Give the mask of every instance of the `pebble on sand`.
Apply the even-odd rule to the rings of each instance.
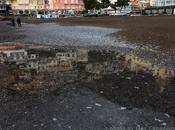
[[[55,121],[58,119],[56,118],[51,119],[54,121]]]
[[[97,106],[101,107],[102,105],[98,103],[95,103],[95,106]]]

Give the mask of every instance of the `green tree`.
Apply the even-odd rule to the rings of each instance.
[[[101,8],[106,8],[110,6],[110,1],[108,0],[101,0]]]
[[[130,0],[117,0],[117,2],[115,2],[115,5],[119,7],[124,7],[129,5]]]
[[[94,9],[98,7],[98,1],[96,0],[84,0],[85,8],[87,10],[89,10]]]
[[[115,10],[116,10],[116,5],[114,4],[110,4],[111,7]]]
[[[117,2],[115,2],[115,4],[116,6],[121,8],[122,11],[122,8],[129,5],[130,0],[117,0]]]

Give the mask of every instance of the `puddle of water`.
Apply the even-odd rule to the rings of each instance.
[[[33,95],[44,96],[51,92],[70,84],[80,84],[80,86],[86,87],[96,92],[114,102],[125,103],[132,105],[138,106],[157,107],[157,105],[161,99],[162,94],[166,95],[169,91],[174,80],[175,73],[175,69],[155,64],[134,54],[121,54],[120,52],[113,50],[91,50],[84,48],[76,48],[72,49],[66,48],[55,48],[45,47],[34,45],[29,45],[23,46],[15,44],[13,45],[5,44],[0,46],[1,53],[0,54],[1,67],[0,82],[8,89],[19,91],[25,91],[28,93]]]
[[[11,44],[5,43],[7,44],[1,44],[0,48],[1,52],[0,58],[1,62],[1,66],[5,66],[7,71],[6,75],[7,82],[9,87],[15,88],[22,89],[30,88],[31,90],[35,88],[43,88],[43,86],[47,86],[46,88],[52,89],[52,86],[54,86],[53,88],[64,86],[64,84],[79,81],[90,81],[103,78],[103,76],[115,74],[120,75],[120,73],[126,70],[126,69],[137,74],[138,72],[143,71],[144,73],[148,73],[158,81],[162,82],[162,81],[166,82],[167,81],[175,76],[175,69],[164,66],[157,65],[149,61],[139,57],[134,54],[122,54],[117,51],[103,50],[74,49],[53,48],[34,45]],[[129,80],[132,78],[128,77],[126,78]],[[159,88],[162,90],[166,88]],[[159,85],[163,87],[165,86]]]

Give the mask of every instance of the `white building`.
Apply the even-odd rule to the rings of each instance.
[[[118,1],[116,0],[110,0],[111,1],[109,2],[113,4]],[[98,0],[96,1],[101,2],[101,0]]]
[[[56,58],[62,60],[70,60],[75,61],[76,59],[76,52],[57,52],[56,54]]]
[[[10,2],[10,0],[0,0],[0,4],[9,4]]]
[[[109,1],[113,4],[115,4],[116,1],[117,3],[117,0],[111,0]]]
[[[78,62],[87,62],[88,60],[88,50],[84,49],[78,49],[76,52],[77,63]]]
[[[10,2],[12,10],[16,13],[30,13],[32,11],[41,10],[45,9],[45,1],[43,0],[11,0],[11,2]]]
[[[153,6],[171,6],[175,5],[175,0],[150,0],[150,5]]]
[[[56,54],[56,58],[60,60],[68,60],[80,62],[87,62],[88,60],[88,50],[84,49],[77,49],[76,51],[64,52],[57,52]]]
[[[2,52],[9,61],[14,61],[15,62],[27,60],[28,55],[27,57],[27,51],[23,49],[18,49],[20,50],[10,50],[2,51]]]
[[[7,9],[7,4],[8,6],[10,2],[9,1],[9,0],[0,0],[0,11],[6,11]]]

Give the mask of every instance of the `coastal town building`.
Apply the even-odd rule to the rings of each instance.
[[[57,52],[56,54],[56,58],[62,60],[69,60],[76,61],[76,52],[72,51],[68,52]]]
[[[5,13],[6,11],[10,10],[10,0],[0,0],[0,13]]]
[[[56,54],[56,58],[62,60],[69,60],[77,62],[87,62],[88,60],[88,50],[84,49],[78,49],[75,51],[61,52],[57,52]]]
[[[26,60],[28,58],[27,51],[24,49],[25,47],[21,45],[17,45],[16,43],[16,45],[10,44],[1,44],[0,47],[0,60],[3,61],[8,61],[17,62]]]
[[[59,60],[55,58],[52,58],[48,59],[50,58],[46,58],[41,60],[40,59],[38,66],[39,72],[53,72],[55,73],[63,71],[69,71],[73,69],[73,68],[72,64],[70,60]]]
[[[76,58],[77,62],[87,62],[88,60],[88,50],[84,49],[78,49],[76,52]]]
[[[45,10],[50,11],[63,11],[61,12],[69,10],[81,11],[84,10],[84,4],[83,0],[9,0],[9,2],[8,2],[11,6],[12,10],[16,11],[16,13],[25,14],[27,14],[32,12],[43,11],[41,10],[47,11]]]
[[[1,5],[6,4],[10,4],[10,0],[0,0],[0,4],[3,4]]]
[[[149,5],[154,7],[165,6],[174,6],[175,5],[175,1],[173,0],[131,0],[132,5],[140,5],[138,6],[143,5],[147,5],[148,6]]]
[[[148,14],[164,14],[175,15],[175,1],[173,0],[150,0],[150,5],[149,7],[145,9],[145,13]]]
[[[17,12],[22,14],[24,13],[27,14],[33,12],[31,11],[41,10],[45,9],[45,1],[43,0],[11,0],[10,2],[12,10],[16,11],[17,14]]]
[[[2,51],[2,52],[5,56],[6,58],[7,56],[7,60],[10,61],[18,62],[23,61],[27,59],[27,51],[23,50],[25,49],[20,49],[18,50],[10,50]]]
[[[68,10],[83,11],[84,9],[84,4],[83,0],[47,0],[46,3],[45,7],[47,8],[45,9],[52,10]]]
[[[106,62],[100,63],[95,63],[91,64],[93,63],[86,64],[85,68],[86,72],[96,74],[102,74],[100,75],[111,74],[116,73],[122,71],[123,71],[124,67],[125,69],[124,64],[119,63],[118,61],[108,62],[104,61]]]
[[[156,7],[159,6],[175,6],[175,1],[173,0],[150,0],[150,5],[155,7],[156,5]]]
[[[143,70],[149,72],[155,77],[165,80],[166,79],[171,78],[175,76],[175,72],[174,68],[168,68],[164,66],[157,65],[152,63],[147,60],[145,60],[139,57],[132,54],[128,55],[126,55],[126,61],[128,61],[129,65],[128,67],[133,71],[137,71],[136,72],[140,70]]]
[[[138,5],[140,1],[138,0],[131,0],[130,3],[131,1],[131,5],[136,6]]]

